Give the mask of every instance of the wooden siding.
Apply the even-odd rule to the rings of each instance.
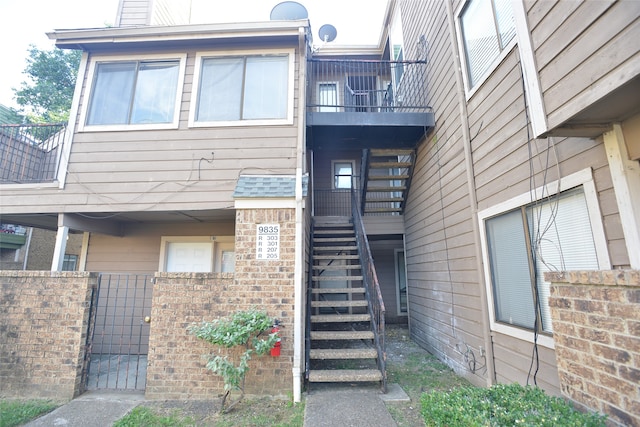
[[[472,373],[464,361],[460,349],[469,346],[478,358],[480,346],[484,346],[482,303],[482,293],[486,292],[483,277],[483,271],[479,270],[474,237],[475,211],[496,205],[542,184],[568,175],[588,167],[592,168],[611,260],[616,267],[628,266],[628,260],[607,161],[602,141],[583,138],[566,138],[532,139],[525,107],[520,60],[517,48],[513,48],[466,102],[476,206],[471,206],[464,154],[464,140],[453,54],[459,48],[451,45],[446,2],[437,1],[400,0],[399,5],[402,11],[406,59],[414,59],[420,54],[418,41],[423,34],[427,41],[429,69],[428,79],[429,103],[436,113],[436,128],[420,146],[405,215],[405,224],[409,287],[410,323],[412,337],[474,383],[483,384],[485,372]],[[527,383],[533,347],[529,342],[493,332],[494,363],[497,381]],[[536,377],[537,383],[553,394],[560,394],[554,350],[540,348],[540,368]],[[530,24],[559,16],[542,10],[554,2],[528,2]],[[560,2],[564,8],[581,9],[582,2]],[[460,2],[452,0],[452,11],[458,10]],[[548,28],[537,26],[539,36]]]
[[[140,26],[149,24],[153,0],[121,0],[119,6],[116,23],[116,27]]]
[[[428,101],[436,113],[436,129],[419,147],[405,216],[406,250],[411,334],[414,339],[471,381],[480,385],[487,384],[482,371],[473,372],[465,363],[463,352],[468,344],[479,358],[479,347],[484,346],[481,304],[481,285],[478,281],[473,234],[473,218],[467,186],[454,64],[447,17],[447,4],[441,0],[423,1],[400,1],[406,59],[416,59],[419,54],[419,39],[424,34],[428,47]]]
[[[375,263],[376,271],[386,311],[385,320],[388,323],[407,323],[407,315],[398,313],[396,273],[395,264],[395,255],[394,250],[398,249],[403,250],[403,240],[385,240],[383,241],[370,241],[370,246]]]
[[[179,128],[172,130],[123,131],[101,132],[76,132],[72,146],[65,189],[61,190],[55,188],[3,189],[3,212],[11,213],[34,212],[92,212],[194,210],[221,209],[233,207],[233,194],[239,174],[294,174],[296,166],[297,124],[297,81],[294,88],[294,125],[188,128],[188,116],[196,51],[191,49],[188,53],[184,90],[182,97]],[[87,76],[79,76],[85,81],[80,107],[88,98]]]
[[[550,2],[545,0],[525,1],[532,39],[549,126],[553,128],[640,74],[637,64],[640,59],[640,46],[637,42],[640,38],[640,2],[631,0],[619,1],[570,1]]]
[[[191,224],[174,223],[170,224],[138,224],[126,226],[125,237],[116,237],[92,233],[90,237],[85,270],[96,272],[111,272],[141,274],[152,274],[158,270],[162,236],[234,236],[235,223],[231,222],[221,222],[219,223]]]

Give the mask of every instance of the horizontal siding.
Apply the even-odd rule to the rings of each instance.
[[[493,333],[494,354],[496,369],[496,375],[498,382],[508,384],[516,382],[525,385],[536,385],[552,395],[560,396],[560,385],[556,362],[555,351],[542,346],[537,346],[537,355],[534,351],[534,344],[516,339],[512,337],[498,333]]]
[[[640,74],[637,64],[640,59],[640,46],[637,41],[640,37],[640,2],[628,0],[620,1],[555,2],[550,9],[550,2],[540,1],[529,4],[528,16],[543,95],[550,128],[554,128],[614,90]]]
[[[414,59],[423,53],[418,42],[423,35],[427,42],[428,70],[427,86],[429,103],[436,113],[436,130],[419,147],[405,216],[407,271],[409,291],[411,337],[451,366],[460,374],[477,384],[485,384],[484,372],[474,372],[465,363],[463,353],[468,345],[478,354],[479,347],[483,345],[483,332],[481,296],[475,254],[472,217],[464,159],[455,74],[445,3],[441,1],[414,1],[401,1],[406,58]]]
[[[162,236],[230,236],[234,234],[235,224],[231,222],[217,222],[215,223],[191,224],[174,223],[170,225],[152,224],[138,224],[134,226],[128,226],[124,233],[126,237],[117,237],[92,233],[90,237],[85,271],[102,272],[110,272],[144,274],[152,274],[158,270]]]
[[[385,320],[390,323],[407,323],[407,315],[399,315],[398,311],[396,274],[394,249],[403,249],[403,242],[400,240],[386,240],[384,241],[371,241],[370,245],[373,257],[375,260],[375,267],[386,311]]]
[[[102,132],[79,132],[74,136],[65,188],[61,191],[56,188],[3,190],[3,211],[10,213],[33,212],[93,212],[220,209],[232,207],[234,201],[232,196],[239,174],[257,174],[294,175],[296,165],[296,149],[298,134],[297,125],[202,128],[188,128],[189,101],[196,50],[188,52],[186,73],[179,128],[174,130]],[[84,76],[84,92],[80,102],[85,102],[87,95],[87,76]]]

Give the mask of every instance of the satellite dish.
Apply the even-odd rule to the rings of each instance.
[[[299,20],[308,18],[308,13],[306,9],[302,4],[292,1],[285,1],[276,5],[271,11],[270,16],[270,20]]]
[[[327,42],[331,42],[335,39],[337,35],[337,31],[335,27],[334,26],[329,24],[325,24],[320,27],[319,31],[319,35],[322,41],[326,43]]]

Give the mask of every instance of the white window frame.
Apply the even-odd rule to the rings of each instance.
[[[468,101],[473,95],[493,73],[493,72],[498,66],[512,50],[517,43],[517,27],[516,30],[516,34],[504,48],[501,52],[494,60],[488,68],[484,75],[471,87],[468,69],[468,62],[464,45],[465,47],[461,22],[462,14],[467,4],[473,0],[467,0],[460,3],[455,15],[455,23],[458,48],[463,68],[462,73],[466,96]]]
[[[355,162],[354,160],[331,160],[331,172],[332,190],[350,190],[354,184],[353,179],[356,175]],[[336,169],[335,171],[336,164],[342,164],[345,163],[351,163],[351,183],[350,187],[346,188],[336,186]]]
[[[207,51],[197,52],[195,64],[191,98],[189,110],[189,127],[208,127],[253,126],[288,125],[293,125],[294,107],[295,62],[295,49],[283,49],[277,50],[271,49],[269,50],[249,50],[227,51]],[[199,90],[202,66],[202,60],[210,58],[265,56],[268,55],[287,55],[288,59],[288,76],[287,113],[286,118],[282,119],[235,120],[227,121],[196,121],[196,114],[199,96]]]
[[[587,168],[538,188],[531,192],[525,193],[478,212],[477,216],[479,225],[482,250],[486,294],[488,303],[490,326],[491,330],[500,333],[533,343],[534,339],[534,331],[498,322],[495,317],[495,311],[493,289],[491,277],[491,267],[486,233],[485,220],[496,216],[576,187],[582,186],[587,206],[594,242],[599,269],[606,270],[611,268],[606,238],[596,189],[591,168]],[[538,344],[553,350],[554,346],[553,337],[539,332],[537,339]]]
[[[234,236],[161,236],[158,272],[166,272],[168,251],[167,251],[169,243],[210,243],[212,247],[211,253],[212,257],[211,264],[212,268],[212,272],[219,272],[221,267],[221,261],[219,258],[223,252],[233,248],[235,252],[234,245],[235,240]]]
[[[126,56],[97,56],[90,58],[90,62],[87,77],[87,82],[82,103],[78,131],[83,132],[116,131],[148,130],[177,129],[179,124],[180,116],[180,109],[184,84],[184,79],[186,67],[186,53],[168,53],[166,54],[157,54]],[[173,113],[173,119],[171,123],[128,124],[100,125],[87,125],[86,122],[93,94],[93,87],[96,74],[96,68],[99,63],[113,63],[133,61],[137,62],[148,61],[172,61],[179,60],[178,82],[177,82],[175,103]]]
[[[340,85],[338,81],[318,81],[316,87],[317,100],[316,104],[320,104],[322,103],[320,87],[323,85],[334,85],[336,90],[335,97],[336,95],[336,102],[335,106],[318,106],[317,109],[318,112],[339,112],[339,107],[341,103],[340,94],[341,93],[340,89]]]

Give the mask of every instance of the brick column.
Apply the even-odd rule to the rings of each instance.
[[[84,391],[83,378],[86,340],[91,302],[97,283],[97,274],[80,272],[0,271],[0,396],[51,398],[57,400],[70,400]]]
[[[621,426],[640,425],[640,270],[615,270],[611,271],[580,271],[545,273],[545,280],[551,282],[551,295],[549,301],[551,308],[557,364],[563,394],[583,407],[607,414],[611,422]]]

